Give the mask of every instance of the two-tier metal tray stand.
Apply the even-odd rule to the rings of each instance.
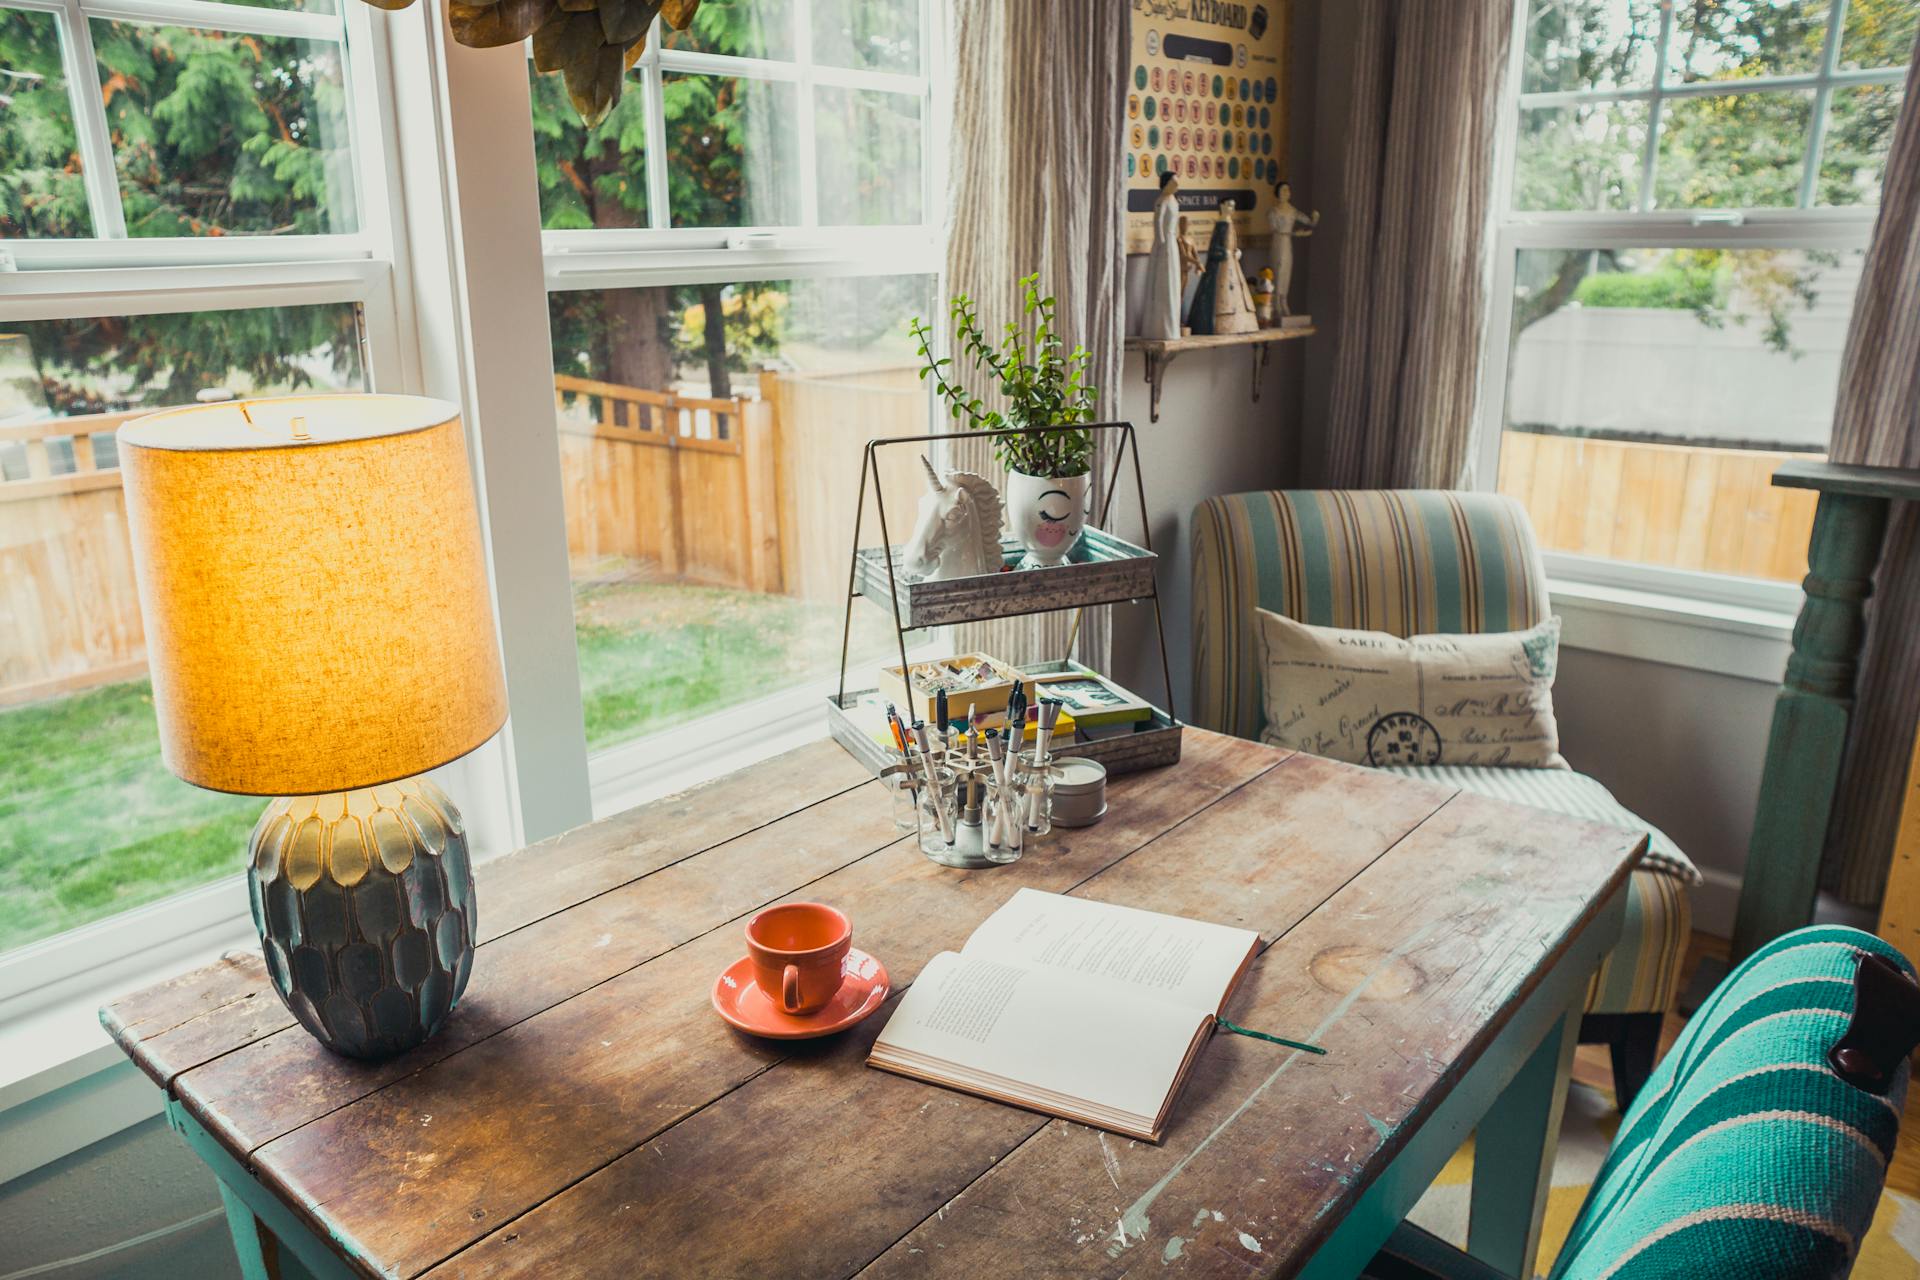
[[[865,449],[855,522],[839,679],[827,711],[831,735],[876,775],[898,758],[849,714],[864,700],[876,696],[874,689],[847,691],[853,603],[862,596],[892,614],[902,672],[909,668],[904,639],[907,630],[1123,603],[1152,602],[1166,702],[1128,732],[1105,733],[1071,746],[1071,754],[1100,761],[1112,775],[1175,763],[1180,757],[1182,726],[1174,714],[1171,682],[1135,430],[1130,422],[919,435],[871,440]],[[1032,436],[1079,430],[1119,433],[1120,439],[1096,527],[1088,527],[1066,563],[1048,568],[1019,569],[1025,550],[1011,539],[1002,539],[1004,572],[928,582],[909,581],[901,564],[902,550],[891,542],[877,459],[878,449],[951,440]],[[1143,533],[1140,547],[1105,532],[1123,466],[1131,462]],[[882,546],[861,547],[865,497],[871,476]],[[1063,653],[1058,659],[1024,666],[1025,675],[1088,670]]]

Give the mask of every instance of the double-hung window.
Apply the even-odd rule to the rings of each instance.
[[[113,433],[121,421],[149,409],[212,397],[405,387],[410,379],[391,247],[379,17],[356,0],[248,4],[193,0],[7,0],[0,4],[0,954],[0,1004],[89,964],[244,913],[244,894],[233,887],[260,801],[201,791],[171,777],[159,758]],[[83,946],[57,948],[52,937],[91,924]]]
[[[1507,123],[1476,466],[1481,483],[1517,497],[1529,510],[1556,578],[1637,586],[1677,594],[1789,608],[1805,568],[1812,495],[1769,485],[1783,458],[1824,454],[1849,316],[1920,14],[1913,0],[1519,0],[1515,52],[1518,97]]]
[[[939,34],[933,8],[921,0],[763,0],[702,7],[686,33],[663,28],[628,78],[626,94],[600,125],[582,127],[558,77],[536,76],[531,87],[580,692],[597,811],[622,808],[695,765],[820,730],[823,693],[838,664],[847,587],[847,557],[866,439],[924,431],[929,408],[907,323],[932,313],[941,260],[941,147],[930,90]],[[852,616],[856,674],[894,646],[890,622],[864,604]],[[915,460],[894,463],[889,497],[911,503]]]

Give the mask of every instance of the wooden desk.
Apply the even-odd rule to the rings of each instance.
[[[1532,1255],[1580,1005],[1590,973],[1618,935],[1625,879],[1644,838],[1190,729],[1180,765],[1114,780],[1105,822],[1037,845],[1018,866],[966,873],[937,867],[896,836],[884,796],[837,746],[825,742],[485,865],[479,887],[482,944],[467,998],[442,1034],[403,1058],[372,1066],[332,1057],[290,1021],[254,956],[242,955],[111,1005],[102,1016],[130,1056],[168,1090],[170,1120],[221,1178],[242,1259],[257,1274],[535,1277],[1111,1274],[1150,1263],[1155,1272],[1353,1275],[1484,1115],[1476,1156],[1474,1251],[1517,1274]],[[901,988],[1024,884],[1254,928],[1269,942],[1228,1011],[1241,1024],[1324,1043],[1325,1059],[1239,1036],[1216,1034],[1157,1148],[866,1068],[862,1060],[887,1011],[828,1041],[772,1044],[735,1034],[707,1004],[713,976],[742,952],[741,917],[788,895],[837,903]]]

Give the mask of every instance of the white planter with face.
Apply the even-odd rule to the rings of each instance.
[[[1044,477],[1011,470],[1005,488],[1006,519],[1010,533],[1026,548],[1029,565],[1048,566],[1061,564],[1076,545],[1087,520],[1090,493],[1088,473],[1067,477]]]

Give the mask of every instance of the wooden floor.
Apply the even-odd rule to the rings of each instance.
[[[1920,1088],[1909,1088],[1897,1147],[1888,1172],[1887,1187],[1920,1199]],[[1574,1080],[1611,1093],[1613,1082],[1607,1045],[1582,1045],[1578,1050],[1573,1069]],[[1686,976],[1680,987],[1685,990],[1700,960],[1712,958],[1724,961],[1728,947],[1727,940],[1695,931],[1681,970]],[[1686,1018],[1670,1012],[1666,1018],[1660,1048],[1662,1057],[1676,1040],[1686,1024]]]

